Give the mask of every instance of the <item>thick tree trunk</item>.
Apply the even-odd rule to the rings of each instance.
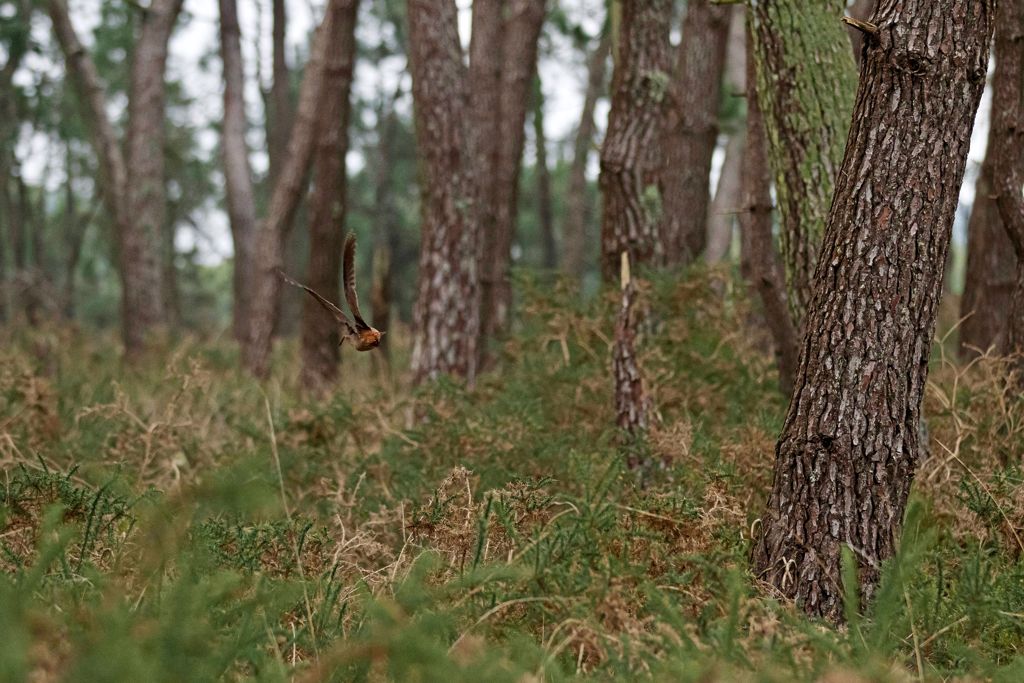
[[[507,15],[502,27],[501,72],[499,95],[500,120],[497,141],[497,166],[493,172],[478,174],[481,181],[495,183],[494,197],[495,205],[493,230],[485,233],[481,265],[483,281],[483,297],[480,351],[484,351],[484,340],[500,335],[507,329],[512,301],[512,289],[510,276],[511,252],[518,214],[519,177],[525,140],[525,127],[532,85],[536,70],[538,42],[546,11],[546,0],[508,0]]]
[[[227,206],[234,250],[232,328],[235,339],[241,343],[249,328],[248,306],[253,282],[253,261],[257,222],[256,202],[248,150],[245,139],[248,126],[245,113],[244,90],[245,81],[236,0],[219,0],[221,53],[223,65],[224,93],[224,119],[221,145],[222,149],[225,178]]]
[[[533,103],[533,126],[534,130],[537,215],[542,247],[542,267],[550,272],[557,267],[557,247],[554,224],[551,179],[547,156],[547,139],[544,120],[544,108],[545,100],[539,75],[535,80]]]
[[[742,173],[744,152],[746,144],[746,135],[742,131],[731,134],[726,145],[724,160],[714,198],[708,210],[707,225],[707,245],[705,249],[705,261],[710,264],[720,263],[728,257],[732,241],[735,218],[740,210],[743,193]]]
[[[588,75],[581,118],[576,133],[566,195],[566,212],[563,227],[562,268],[565,273],[579,283],[585,276],[588,247],[588,227],[592,219],[592,206],[589,200],[586,173],[596,131],[594,116],[596,105],[605,89],[607,65],[611,48],[611,32],[606,26],[588,61]]]
[[[126,147],[128,162],[123,156],[112,124],[106,112],[106,96],[95,66],[74,32],[65,0],[49,0],[48,7],[56,35],[81,100],[85,104],[101,172],[101,184],[108,208],[117,227],[119,268],[122,282],[122,324],[126,351],[129,357],[137,356],[144,348],[147,335],[166,321],[163,293],[162,249],[166,204],[164,185],[164,134],[165,68],[168,43],[183,0],[155,0],[145,11],[140,35],[133,52],[129,99],[129,122]],[[127,171],[130,167],[133,181],[128,183]]]
[[[745,208],[740,215],[741,243],[742,247],[741,268],[745,278],[755,290],[762,304],[765,320],[773,341],[781,389],[787,396],[791,393],[798,360],[798,333],[789,314],[783,267],[773,240],[773,210],[765,124],[756,93],[757,82],[754,71],[754,58],[752,49],[747,51],[749,76],[746,80],[748,91],[747,132],[742,164],[742,182]]]
[[[706,243],[712,157],[717,143],[721,87],[725,65],[730,8],[714,5],[708,0],[691,0],[688,4],[682,30],[682,38],[668,106],[665,113],[660,180],[662,203],[661,230],[667,265],[677,266],[692,263],[704,250]]]
[[[846,0],[807,3],[797,0],[752,3],[748,11],[754,29],[759,101],[765,116],[782,229],[783,260],[785,265],[790,306],[798,329],[812,293],[813,274],[847,136],[858,74],[840,21],[846,10]]]
[[[346,168],[345,161],[349,146],[350,93],[355,59],[355,26],[359,0],[350,0],[333,26],[332,51],[327,63],[323,98],[320,106],[314,167],[314,188],[311,200],[310,251],[307,281],[310,286],[331,301],[340,301],[339,275],[346,216]],[[338,373],[339,351],[339,333],[336,321],[313,298],[303,297],[301,342],[302,354],[301,386],[314,393],[324,393],[334,382]]]
[[[271,196],[269,211],[257,235],[253,274],[254,282],[249,305],[250,327],[243,349],[243,362],[248,370],[261,379],[269,374],[273,334],[281,287],[277,270],[282,267],[284,244],[306,187],[306,181],[315,142],[317,110],[321,105],[327,58],[330,50],[336,49],[331,42],[335,23],[353,0],[329,0],[323,19],[314,36],[310,59],[305,68],[287,154]]]
[[[612,86],[612,99],[607,132],[601,153],[601,171],[599,182],[603,198],[602,233],[602,274],[606,282],[613,282],[617,276],[622,252],[628,253],[634,269],[646,265],[660,265],[665,255],[658,228],[661,201],[656,183],[656,147],[670,80],[670,46],[669,33],[673,4],[668,0],[623,0]]]
[[[992,120],[994,149],[994,186],[997,206],[1008,236],[1014,247],[1017,258],[1017,280],[1011,303],[1005,350],[1014,354],[1024,354],[1024,194],[1021,189],[1024,185],[1024,0],[999,0],[995,44],[997,70],[993,82],[993,109]],[[1020,358],[1021,379],[1024,383],[1024,358]]]
[[[410,54],[417,139],[420,164],[422,220],[419,281],[414,314],[413,379],[416,384],[446,373],[462,377],[472,384],[476,375],[480,317],[479,229],[473,205],[475,197],[474,161],[468,149],[469,140],[467,79],[457,29],[457,9],[453,0],[409,0],[407,11],[410,35]]]
[[[850,547],[859,566],[860,594],[869,600],[875,591],[881,564],[895,553],[907,497],[920,456],[920,413],[947,252],[975,116],[985,84],[995,4],[992,0],[887,0],[874,15],[879,28],[866,47],[852,127],[822,245],[813,298],[809,305],[794,395],[777,448],[772,493],[752,552],[755,573],[810,614],[838,621],[843,618],[842,548]]]

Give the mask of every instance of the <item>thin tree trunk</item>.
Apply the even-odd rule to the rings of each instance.
[[[586,173],[596,130],[594,114],[597,103],[605,89],[607,65],[611,47],[611,34],[606,23],[598,43],[590,55],[588,62],[588,76],[580,122],[577,128],[566,196],[566,215],[562,230],[563,239],[562,260],[562,270],[578,282],[582,281],[586,271],[588,244],[588,226],[592,219],[592,207],[589,200]]]
[[[1000,217],[994,187],[994,165],[996,145],[1000,143],[995,126],[990,126],[987,150],[975,188],[975,198],[968,227],[965,280],[960,310],[962,321],[959,330],[960,355],[964,360],[993,348],[999,351],[1005,350],[1007,325],[1016,279],[1017,261],[1016,252]],[[997,69],[1002,67],[997,55]]]
[[[741,243],[742,247],[741,268],[745,278],[755,290],[762,304],[765,320],[773,341],[781,391],[788,395],[792,392],[798,357],[798,334],[788,310],[784,271],[773,238],[773,210],[766,130],[756,91],[757,84],[752,50],[747,50],[749,75],[746,80],[748,105],[746,142],[742,160],[742,183],[744,199],[744,209],[740,216]]]
[[[241,48],[241,34],[238,22],[236,0],[219,0],[220,14],[220,35],[224,85],[224,119],[221,145],[223,157],[227,206],[234,250],[232,331],[236,341],[242,342],[249,328],[248,304],[253,281],[253,260],[257,222],[256,202],[248,150],[245,139],[248,126],[245,112],[244,91],[245,79]]]
[[[497,142],[497,168],[486,176],[497,185],[494,193],[495,207],[493,232],[485,235],[481,266],[485,273],[484,280],[480,351],[484,350],[484,340],[503,334],[508,325],[512,301],[512,289],[510,276],[511,252],[518,214],[519,177],[525,140],[525,127],[531,88],[536,71],[538,43],[546,11],[546,0],[508,0],[507,17],[503,23],[501,78],[499,93],[500,121]]]
[[[547,157],[547,139],[544,120],[544,106],[545,100],[541,81],[539,75],[535,80],[533,103],[533,121],[534,133],[537,215],[542,246],[542,267],[550,271],[557,267],[557,246],[554,225],[551,180]]]
[[[628,254],[624,252],[621,257],[621,271],[620,280],[622,296],[616,324],[613,350],[612,369],[617,423],[627,447],[634,446],[636,441],[643,438],[649,426],[651,407],[651,401],[646,391],[636,351],[637,328],[640,323],[639,314],[636,308],[638,288],[631,275]],[[644,465],[639,449],[630,449],[627,455],[627,466],[632,470]]]
[[[323,19],[314,36],[310,59],[305,68],[299,95],[299,100],[286,158],[273,190],[268,213],[257,234],[254,258],[254,282],[249,305],[250,327],[243,349],[243,364],[256,377],[264,378],[269,374],[274,326],[279,302],[281,286],[277,271],[283,264],[284,243],[290,230],[299,203],[303,197],[315,142],[317,110],[321,104],[327,57],[331,48],[330,37],[334,33],[333,24],[352,0],[329,0]]]
[[[469,102],[472,119],[470,133],[477,188],[475,211],[481,242],[481,260],[496,250],[498,170],[500,164],[499,141],[501,134],[501,82],[504,42],[504,11],[507,0],[474,0],[472,10],[472,24],[469,51]],[[485,263],[481,263],[480,282],[482,301],[491,301],[491,290],[494,284],[491,270]],[[482,343],[479,347],[481,353],[485,347]]]
[[[865,22],[869,21],[871,15],[875,8],[877,0],[855,0],[849,9],[849,16],[857,20]],[[859,67],[861,63],[864,41],[864,33],[858,29],[848,25],[848,31],[850,38],[856,63]]]
[[[998,209],[1007,233],[1014,247],[1017,258],[1017,279],[1012,298],[1007,328],[1006,351],[1015,354],[1024,354],[1024,194],[1021,189],[1024,185],[1024,0],[1001,0],[998,4],[998,19],[995,35],[996,69],[993,84],[993,109],[992,120],[994,149],[994,185]],[[1024,384],[1024,358],[1018,358],[1018,365],[1022,372],[1019,378]]]
[[[827,225],[806,322],[795,392],[777,448],[773,488],[753,550],[754,573],[811,614],[840,622],[843,616],[842,548],[849,548],[859,567],[860,595],[869,600],[874,594],[882,563],[895,553],[908,494],[921,455],[920,414],[945,263],[974,121],[985,83],[995,4],[992,0],[890,0],[874,14],[879,28],[866,49],[852,126]]]
[[[374,186],[375,207],[377,211],[374,235],[373,280],[371,295],[371,307],[374,323],[379,330],[391,330],[391,321],[393,290],[393,261],[400,248],[399,214],[395,204],[393,182],[395,147],[395,138],[399,128],[395,105],[402,91],[399,86],[390,102],[378,110],[378,142]],[[384,370],[390,377],[391,345],[389,339],[390,335],[384,335],[375,357],[380,356]]]
[[[677,266],[692,263],[704,250],[706,243],[712,157],[717,143],[721,86],[725,64],[730,12],[728,7],[715,6],[708,0],[689,0],[682,30],[682,38],[668,106],[665,112],[660,190],[662,198],[661,230],[667,265]]]
[[[268,100],[267,125],[267,135],[269,162],[268,187],[275,187],[283,166],[286,161],[294,116],[292,100],[290,71],[287,62],[287,47],[286,43],[287,23],[287,0],[272,0],[272,82]]]
[[[726,146],[724,159],[714,198],[708,211],[707,226],[707,245],[705,249],[705,261],[710,264],[720,263],[728,257],[732,241],[735,218],[740,210],[743,193],[742,171],[746,137],[741,130],[730,135]]]
[[[846,0],[809,3],[798,0],[752,3],[748,9],[754,30],[759,98],[768,131],[769,147],[781,220],[782,244],[790,306],[798,329],[812,293],[813,274],[847,136],[857,81],[856,67],[840,21],[846,10]]]
[[[314,188],[311,201],[310,244],[309,268],[307,277],[308,285],[332,301],[340,301],[339,275],[346,217],[346,190],[347,184],[345,160],[349,145],[350,94],[355,60],[355,27],[359,0],[349,0],[332,26],[333,34],[330,38],[332,49],[327,65],[323,99],[319,109],[318,138],[314,161]],[[337,322],[311,297],[304,297],[301,338],[302,356],[301,386],[315,393],[325,392],[337,379],[339,356],[339,334]]]
[[[447,373],[465,378],[471,386],[475,380],[480,329],[479,232],[473,202],[476,197],[473,176],[475,163],[467,147],[470,137],[468,122],[468,85],[457,29],[457,9],[453,0],[409,0],[407,8],[417,141],[420,163],[422,221],[419,280],[414,316],[414,339],[412,357],[413,382],[420,383]]]
[[[602,231],[602,272],[605,282],[612,282],[617,275],[622,252],[628,253],[634,269],[647,265],[658,265],[663,261],[664,251],[658,228],[660,199],[655,179],[655,149],[670,81],[671,46],[669,36],[673,3],[668,0],[623,0],[612,86],[612,99],[607,132],[601,152],[601,171],[599,182],[603,198]]]

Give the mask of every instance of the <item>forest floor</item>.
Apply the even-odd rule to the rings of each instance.
[[[915,484],[899,555],[886,568],[876,601],[860,616],[851,589],[848,627],[836,631],[763,593],[747,568],[749,537],[770,486],[773,449],[786,406],[748,304],[725,276],[706,275],[644,288],[651,323],[643,335],[641,360],[660,418],[643,452],[651,464],[642,479],[626,469],[614,428],[609,372],[613,298],[578,306],[563,292],[524,283],[519,325],[473,393],[447,381],[415,393],[375,377],[371,355],[344,353],[342,387],[324,401],[299,396],[294,344],[279,346],[275,378],[261,386],[237,370],[237,355],[229,341],[181,341],[130,372],[121,365],[114,338],[62,328],[6,331],[0,353],[0,679],[111,681],[293,680],[548,681],[566,680],[805,681],[1024,680],[1024,399],[1007,387],[1004,362],[989,358],[958,366],[938,344],[927,407],[929,455]]]

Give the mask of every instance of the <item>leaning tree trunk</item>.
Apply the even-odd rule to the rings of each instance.
[[[350,0],[342,9],[339,18],[333,23],[332,52],[327,62],[323,98],[318,112],[317,141],[314,162],[314,188],[311,199],[310,250],[307,280],[310,286],[331,301],[340,301],[339,276],[346,218],[346,169],[345,160],[349,146],[350,93],[355,59],[355,26],[359,0]],[[338,373],[339,351],[339,334],[337,322],[311,297],[306,296],[304,300],[301,325],[302,387],[314,393],[324,393],[334,382]]]
[[[256,202],[248,150],[245,139],[247,128],[244,97],[245,78],[242,57],[236,0],[219,0],[220,14],[220,35],[224,85],[224,118],[221,143],[225,178],[226,200],[234,251],[232,328],[235,339],[242,342],[249,328],[248,302],[253,282],[252,273],[257,221]]]
[[[271,196],[268,213],[257,235],[253,274],[254,282],[249,304],[250,327],[242,352],[244,366],[257,377],[266,377],[270,369],[270,356],[281,285],[277,272],[283,262],[284,243],[305,190],[307,175],[315,142],[317,111],[321,104],[327,57],[330,51],[339,48],[331,42],[335,24],[354,0],[329,0],[323,19],[314,36],[310,59],[305,68],[287,154]]]
[[[566,211],[563,225],[562,270],[578,283],[582,282],[586,269],[586,258],[588,249],[587,228],[591,218],[591,210],[586,173],[596,130],[594,115],[597,103],[605,87],[607,64],[611,46],[610,30],[606,26],[588,61],[588,76],[580,122],[576,133],[566,195]]]
[[[742,163],[742,180],[744,208],[740,215],[741,245],[741,267],[744,276],[757,294],[761,302],[766,325],[772,337],[781,389],[787,396],[791,393],[798,360],[798,334],[788,310],[784,273],[773,239],[773,206],[765,124],[756,92],[757,82],[754,71],[753,49],[747,49],[747,131]],[[752,40],[748,30],[748,48]]]
[[[946,258],[974,120],[984,87],[994,18],[994,0],[886,0],[873,16],[878,27],[869,34],[850,136],[827,223],[805,327],[795,392],[777,448],[773,488],[752,553],[755,574],[813,615],[837,621],[843,618],[842,549],[848,547],[858,563],[861,595],[869,600],[875,591],[881,564],[895,553],[907,498],[920,456],[920,413]]]
[[[663,262],[664,252],[658,229],[660,199],[655,177],[657,160],[655,150],[670,81],[671,46],[669,36],[673,5],[670,0],[623,0],[613,76],[611,103],[606,136],[602,149],[599,183],[603,198],[601,274],[606,282],[613,282],[617,275],[622,252],[628,253],[634,268]]]
[[[492,172],[477,172],[478,180],[497,184],[493,194],[495,202],[493,231],[484,233],[482,258],[483,296],[480,351],[484,349],[484,340],[500,335],[507,329],[512,301],[512,288],[510,276],[511,252],[518,214],[519,177],[525,139],[525,127],[532,83],[536,72],[538,42],[546,11],[546,0],[509,0],[506,19],[502,27],[502,55],[499,103],[500,116],[497,143],[497,165]]]
[[[407,8],[416,132],[421,169],[421,203],[422,219],[419,282],[414,313],[413,379],[416,384],[449,373],[474,383],[477,365],[477,344],[480,330],[479,231],[473,205],[475,195],[473,158],[466,148],[470,137],[467,123],[468,89],[457,27],[457,10],[454,0],[409,0]]]
[[[733,238],[734,218],[739,214],[743,191],[742,179],[743,157],[746,145],[746,136],[741,130],[731,134],[726,145],[724,158],[715,194],[707,215],[707,244],[705,248],[705,261],[710,264],[720,263],[728,257]]]
[[[665,111],[660,188],[662,199],[661,230],[667,264],[677,266],[692,263],[704,250],[706,243],[712,157],[717,144],[721,87],[726,59],[726,47],[729,28],[730,8],[713,5],[709,0],[690,0],[684,20],[675,77],[669,92],[669,105]]]
[[[993,86],[993,111],[992,120],[995,158],[994,163],[994,188],[1000,215],[1017,256],[1017,280],[1012,298],[1007,328],[1006,351],[1015,354],[1024,354],[1024,195],[1021,190],[1024,185],[1024,0],[999,0],[995,47],[997,64]],[[1017,359],[1021,372],[1020,380],[1024,383],[1024,355]]]
[[[783,255],[789,292],[789,302],[798,329],[812,293],[813,273],[847,137],[858,73],[840,20],[846,11],[846,0],[828,0],[811,4],[802,0],[751,3],[748,11],[754,30],[759,98],[768,130],[769,148],[780,214]]]

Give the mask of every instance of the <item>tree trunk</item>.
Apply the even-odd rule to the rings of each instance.
[[[664,252],[658,229],[660,199],[655,181],[655,149],[670,81],[670,45],[669,34],[673,4],[668,0],[623,0],[612,86],[612,99],[606,136],[601,153],[601,171],[599,183],[603,198],[602,233],[602,274],[606,282],[612,282],[617,275],[622,252],[628,253],[634,268],[663,262]]]
[[[393,179],[396,138],[399,127],[395,105],[402,92],[400,85],[390,102],[378,110],[378,134],[374,188],[376,215],[374,235],[373,280],[371,295],[371,306],[373,321],[377,328],[386,331],[391,329],[391,322],[393,290],[393,261],[400,248],[400,220],[394,197]],[[378,374],[390,374],[391,346],[389,339],[390,335],[384,335],[375,358],[379,356],[381,361],[378,365]]]
[[[798,337],[787,304],[784,271],[773,238],[773,209],[765,123],[756,92],[757,86],[753,50],[748,48],[747,108],[747,131],[742,163],[742,183],[745,207],[740,216],[741,243],[742,247],[741,268],[745,278],[755,290],[762,304],[765,321],[772,338],[782,393],[788,395],[792,392],[798,357]],[[748,47],[753,48],[749,37]]]
[[[849,9],[849,16],[857,20],[865,22],[869,21],[871,15],[875,8],[876,0],[854,0]],[[861,63],[864,41],[864,33],[860,30],[852,26],[848,26],[847,30],[850,38],[856,63],[859,67]]]
[[[597,103],[605,88],[607,65],[611,47],[610,31],[606,24],[599,41],[588,59],[588,76],[580,122],[576,132],[573,154],[569,175],[566,196],[566,212],[562,230],[563,240],[562,257],[562,270],[576,281],[581,282],[585,274],[588,248],[588,229],[592,216],[592,208],[589,200],[586,173],[596,130],[594,114]]]
[[[266,124],[269,162],[268,186],[274,188],[287,157],[294,115],[293,111],[290,72],[287,62],[286,47],[287,19],[286,0],[272,0],[272,81],[269,99]]]
[[[739,213],[743,192],[742,171],[746,137],[742,131],[730,135],[725,151],[725,156],[714,198],[708,211],[707,224],[707,245],[705,249],[705,261],[710,264],[720,263],[728,257],[733,235],[735,217]]]
[[[752,3],[748,11],[754,30],[759,98],[768,131],[769,147],[781,220],[782,244],[790,306],[798,329],[812,293],[813,274],[847,136],[857,81],[856,70],[840,19],[845,14],[846,0],[809,3],[793,0]]]
[[[244,91],[245,80],[236,0],[219,0],[221,53],[223,65],[224,93],[224,118],[221,143],[225,177],[226,200],[234,250],[232,331],[235,339],[241,343],[249,328],[248,302],[253,282],[253,259],[257,221],[256,202],[248,150],[245,139],[248,126],[245,112]]]
[[[612,368],[617,423],[627,447],[632,446],[637,439],[642,439],[648,428],[652,402],[646,392],[636,352],[636,339],[639,322],[636,308],[637,286],[631,275],[628,254],[624,252],[621,257],[621,303],[616,323]],[[631,470],[642,466],[643,462],[638,451],[630,451],[627,457],[627,465]]]
[[[332,301],[341,301],[339,279],[346,214],[346,157],[349,145],[350,94],[355,58],[355,27],[359,0],[350,0],[343,8],[338,20],[333,23],[332,50],[327,63],[323,98],[320,106],[314,167],[314,188],[311,200],[310,246],[308,285]],[[302,386],[314,393],[323,393],[335,382],[338,373],[339,351],[339,334],[337,322],[313,299],[307,296],[303,300],[301,343],[302,349]]]
[[[542,267],[551,272],[557,267],[557,246],[554,225],[551,180],[547,157],[547,139],[544,120],[544,106],[545,100],[541,81],[539,75],[535,80],[533,103],[533,121],[534,133],[537,215],[542,247]]]
[[[267,216],[257,234],[253,276],[254,282],[249,305],[250,327],[242,354],[245,367],[257,377],[263,378],[269,375],[273,333],[280,294],[280,281],[276,271],[282,266],[284,245],[299,203],[303,196],[315,141],[317,109],[321,106],[327,56],[332,47],[331,37],[334,33],[334,24],[353,0],[329,0],[322,22],[314,35],[310,58],[303,75],[295,121],[288,144],[288,152],[273,190]]]
[[[410,0],[407,9],[416,130],[420,163],[422,221],[419,280],[415,307],[412,367],[414,384],[449,373],[466,379],[470,385],[474,382],[477,364],[477,344],[480,331],[479,230],[473,206],[475,191],[473,179],[474,161],[467,147],[469,142],[467,81],[457,29],[457,11],[454,0]]]
[[[960,354],[965,360],[993,348],[1000,352],[1005,350],[1007,324],[1016,280],[1017,260],[1015,250],[1001,219],[995,196],[993,167],[998,140],[995,126],[990,126],[987,152],[975,188],[975,198],[968,227],[967,242],[967,260],[960,315],[963,320],[959,329]],[[1003,68],[997,56],[997,69]]]
[[[162,250],[166,203],[164,188],[164,134],[165,69],[168,41],[184,0],[155,0],[145,11],[140,35],[133,51],[129,98],[129,120],[126,144],[128,163],[122,154],[113,126],[106,112],[106,96],[94,64],[75,33],[65,0],[49,0],[48,7],[56,35],[80,99],[86,106],[86,116],[92,129],[92,141],[100,164],[102,189],[117,229],[119,268],[122,284],[122,322],[125,347],[129,358],[137,357],[144,348],[147,334],[165,322],[163,293]],[[127,180],[127,168],[132,171],[132,183]]]
[[[665,113],[660,180],[662,203],[661,230],[667,264],[673,266],[686,265],[693,262],[704,250],[706,243],[712,157],[717,144],[721,86],[725,64],[730,8],[714,5],[708,0],[691,0],[688,4],[682,30],[682,38],[668,106]]]
[[[994,147],[994,184],[997,206],[1007,233],[1014,247],[1017,258],[1017,279],[1012,298],[1007,328],[1006,351],[1015,354],[1024,354],[1024,195],[1021,190],[1024,185],[1024,0],[1001,0],[998,4],[998,18],[995,36],[996,68],[993,84],[993,111],[991,124]],[[1024,384],[1024,359],[1018,357],[1018,366],[1022,372],[1019,378]]]
[[[538,42],[546,11],[546,0],[508,0],[507,16],[502,27],[502,55],[499,100],[500,117],[497,144],[497,165],[493,172],[477,174],[481,180],[487,179],[496,184],[494,192],[495,206],[493,231],[485,234],[481,265],[484,279],[480,351],[484,350],[484,340],[503,334],[507,328],[512,300],[512,289],[510,277],[510,260],[518,213],[519,176],[525,140],[525,127],[531,88],[536,71]]]
[[[810,614],[838,621],[843,618],[842,548],[851,548],[859,568],[860,595],[870,600],[876,588],[881,564],[895,553],[910,486],[920,457],[920,413],[946,258],[975,116],[985,84],[995,4],[992,0],[965,3],[954,0],[889,0],[874,14],[879,28],[866,49],[851,131],[827,224],[805,328],[795,392],[777,448],[773,489],[752,553],[755,573]]]

